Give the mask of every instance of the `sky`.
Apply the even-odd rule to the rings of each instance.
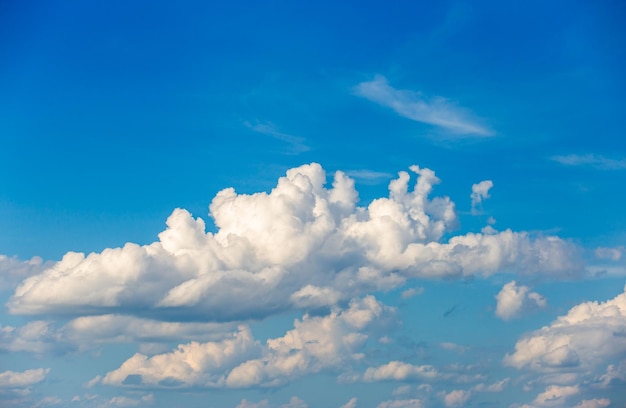
[[[7,1],[0,2],[0,405],[10,407],[183,407],[276,408],[626,407],[626,50],[625,5],[619,1],[343,1],[202,2],[198,1]]]

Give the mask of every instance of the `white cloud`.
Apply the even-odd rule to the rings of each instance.
[[[560,155],[551,157],[550,159],[566,166],[586,166],[601,170],[617,170],[626,169],[626,159],[616,159],[608,158],[602,155],[594,154],[576,155],[578,154],[572,154],[568,155]]]
[[[402,299],[407,299],[420,295],[424,292],[424,288],[423,287],[420,287],[416,288],[410,288],[402,292],[401,295]]]
[[[606,259],[614,261],[619,261],[622,257],[625,250],[621,245],[620,247],[611,248],[605,247],[599,247],[595,249],[594,253],[597,258],[602,259]]]
[[[460,353],[464,353],[468,349],[467,347],[450,342],[443,342],[438,345],[442,348],[446,350],[453,351]]]
[[[290,401],[286,404],[281,405],[281,408],[307,408],[308,404],[299,398],[294,396],[295,397],[291,397]]]
[[[472,185],[471,202],[471,208],[472,214],[478,214],[482,208],[482,202],[486,199],[490,198],[489,191],[493,186],[493,182],[490,180],[484,180],[480,182]]]
[[[237,406],[236,408],[265,408],[269,407],[269,400],[265,399],[255,403],[256,402],[251,402],[245,399],[243,399]]]
[[[606,372],[599,377],[594,385],[595,389],[596,388],[606,389],[614,387],[622,387],[626,385],[626,360],[622,360],[620,364],[609,364],[606,370]]]
[[[44,380],[50,370],[49,368],[39,368],[37,369],[32,369],[21,372],[8,371],[0,372],[0,388],[22,388],[29,387]]]
[[[392,400],[381,402],[376,408],[420,408],[425,406],[421,400],[417,399],[406,399],[404,400]]]
[[[448,393],[443,393],[443,398],[445,406],[449,408],[453,408],[465,406],[467,402],[472,395],[471,391],[463,390],[454,390]]]
[[[47,396],[42,399],[36,403],[34,404],[33,408],[35,408],[47,406],[60,405],[63,401],[59,397],[55,396]]]
[[[143,246],[130,243],[121,248],[106,249],[100,253],[85,254],[68,252],[60,262],[21,283],[8,303],[11,312],[21,314],[101,315],[115,314],[139,316],[150,319],[174,320],[179,317],[218,321],[231,321],[262,317],[290,309],[306,309],[330,306],[371,291],[396,287],[411,278],[444,278],[477,275],[487,276],[501,272],[544,275],[554,277],[577,275],[582,269],[578,247],[554,236],[531,238],[528,233],[507,230],[452,236],[446,243],[440,240],[457,226],[455,204],[447,197],[429,197],[438,179],[432,170],[411,166],[411,171],[418,176],[413,189],[409,188],[410,174],[402,171],[389,185],[389,197],[375,199],[366,207],[357,207],[358,196],[353,181],[341,172],[336,172],[332,188],[325,188],[326,175],[320,165],[314,163],[289,170],[270,193],[238,194],[231,188],[219,191],[209,207],[218,230],[216,234],[206,232],[204,221],[181,209],[174,210],[157,242]]]
[[[605,398],[600,398],[602,399],[598,399],[584,400],[582,401],[573,408],[603,408],[607,407],[611,405],[611,401],[609,399]]]
[[[55,322],[38,320],[30,322],[20,327],[4,326],[0,325],[0,349],[12,352],[27,352],[41,354],[52,352],[63,353],[81,350],[92,349],[105,343],[139,343],[141,349],[146,350],[153,349],[162,351],[163,343],[175,341],[190,340],[202,341],[222,339],[229,335],[237,325],[232,323],[166,322],[129,316],[109,314],[111,315],[85,316],[76,318],[59,327],[55,327]]]
[[[393,380],[398,381],[411,381],[429,379],[433,379],[438,376],[438,372],[433,366],[427,365],[415,365],[398,361],[392,361],[384,365],[377,367],[371,367],[367,369],[363,375],[363,380],[368,382],[377,381]]]
[[[510,378],[506,378],[498,382],[487,385],[482,383],[477,385],[473,388],[473,390],[481,392],[490,392],[495,393],[502,392],[508,384],[510,382]]]
[[[180,344],[176,350],[170,353],[156,355],[149,358],[141,353],[137,353],[122,364],[120,368],[106,374],[101,383],[112,385],[146,385],[171,387],[190,386],[219,386],[223,384],[223,372],[231,369],[260,351],[260,345],[254,340],[248,328],[242,326],[239,331],[233,334],[231,338],[216,342]]]
[[[592,369],[608,360],[620,358],[626,354],[626,291],[605,302],[586,302],[575,306],[564,316],[560,316],[553,323],[525,336],[517,342],[514,353],[505,355],[504,364],[519,368],[528,367],[534,370],[543,371],[553,371],[557,370],[566,371],[575,370],[579,367],[583,369]]]
[[[36,320],[28,323],[20,327],[4,326],[0,325],[0,350],[5,350],[11,352],[18,352],[22,351],[40,354],[54,350],[58,350],[64,348],[68,349],[68,344],[61,344],[62,334],[51,326],[50,322],[40,320]]]
[[[334,310],[330,315],[323,317],[304,316],[302,320],[294,320],[294,328],[279,338],[268,339],[264,346],[253,339],[249,330],[242,326],[233,338],[217,342],[181,344],[175,351],[150,357],[138,353],[122,364],[120,368],[107,374],[101,382],[112,385],[137,385],[185,387],[189,386],[242,388],[256,386],[277,386],[306,374],[315,373],[327,368],[339,366],[347,361],[358,360],[363,356],[358,352],[368,337],[367,332],[374,330],[379,325],[387,325],[394,311],[376,301],[372,296],[352,301],[347,310]]]
[[[426,98],[420,93],[407,90],[399,90],[390,86],[385,77],[377,75],[374,80],[358,84],[354,89],[355,94],[383,106],[393,109],[398,115],[415,121],[437,126],[457,135],[469,135],[481,137],[492,136],[493,132],[478,121],[465,109],[456,106],[445,98],[440,97]]]
[[[44,263],[40,257],[34,257],[27,261],[22,261],[15,257],[9,257],[5,255],[0,255],[0,291],[9,290],[13,290],[20,282],[29,277],[40,273],[51,266],[51,262]]]
[[[154,400],[153,394],[148,394],[138,398],[131,398],[124,396],[117,396],[112,398],[108,401],[107,406],[116,407],[134,407],[136,406],[152,404]]]
[[[529,287],[517,284],[514,280],[503,286],[502,290],[496,295],[497,303],[495,314],[500,318],[504,320],[508,320],[520,316],[524,311],[539,307],[540,308],[545,307],[547,303],[544,297],[535,292],[532,292]]]
[[[115,342],[119,343],[142,342],[166,342],[170,341],[222,339],[236,327],[231,323],[164,322],[156,320],[139,318],[131,316],[108,314],[109,315],[89,316],[79,317],[70,321],[60,330],[63,334],[62,340],[68,342],[81,345],[86,347],[95,343],[104,343]]]
[[[578,386],[561,386],[553,385],[546,388],[544,392],[538,394],[533,403],[535,407],[558,407],[565,406],[566,402],[573,396],[579,394],[580,390]]]
[[[343,408],[356,408],[357,406],[357,402],[358,402],[357,398],[353,397],[345,404],[340,407]]]

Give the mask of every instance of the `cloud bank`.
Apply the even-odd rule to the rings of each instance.
[[[440,181],[432,170],[415,166],[409,167],[418,180],[409,188],[411,176],[402,170],[389,185],[389,196],[375,199],[366,207],[357,206],[358,196],[353,180],[340,171],[336,172],[331,188],[325,188],[326,174],[319,164],[313,163],[288,170],[270,193],[238,194],[231,187],[220,191],[211,202],[210,213],[218,229],[216,233],[206,232],[205,222],[182,209],[174,210],[157,242],[143,246],[132,243],[87,255],[70,251],[58,262],[20,283],[7,304],[11,312],[17,314],[75,315],[130,314],[149,319],[172,320],[236,321],[263,317],[285,310],[306,310],[332,306],[373,291],[400,286],[411,278],[446,278],[503,273],[557,277],[577,276],[582,270],[578,247],[555,236],[532,238],[528,233],[509,230],[451,236],[446,242],[441,238],[453,232],[458,222],[454,203],[447,197],[430,197],[433,187]]]
[[[216,342],[180,344],[175,351],[149,357],[140,353],[135,354],[117,369],[108,373],[102,380],[104,384],[122,386],[127,385],[157,387],[215,387],[244,388],[256,386],[273,387],[304,375],[339,366],[347,362],[360,360],[363,356],[359,351],[371,333],[378,332],[393,320],[394,311],[371,297],[351,301],[347,310],[334,309],[329,315],[322,317],[305,316],[300,320],[295,320],[293,329],[288,331],[283,337],[268,339],[264,345],[254,340],[248,327],[243,326],[229,338]]]

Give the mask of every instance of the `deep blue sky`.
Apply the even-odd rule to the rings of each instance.
[[[491,225],[498,231],[512,230],[529,237],[531,250],[520,243],[503,264],[488,272],[471,263],[463,264],[463,277],[424,276],[429,266],[389,267],[408,279],[389,286],[350,288],[323,279],[355,260],[307,246],[312,271],[304,281],[289,274],[269,297],[294,296],[296,290],[325,281],[329,301],[321,309],[296,303],[258,305],[258,312],[239,316],[232,324],[252,324],[254,339],[281,338],[305,312],[323,318],[334,306],[345,311],[350,301],[370,294],[394,308],[399,321],[386,343],[367,342],[364,361],[323,365],[289,377],[267,396],[255,386],[217,391],[189,383],[179,391],[165,391],[148,383],[133,388],[99,383],[85,393],[98,395],[93,404],[145,404],[163,407],[185,395],[191,406],[218,392],[215,406],[236,406],[243,398],[256,403],[267,398],[267,406],[280,406],[296,395],[312,407],[341,405],[356,397],[360,408],[395,400],[414,406],[477,406],[484,402],[541,406],[540,395],[551,386],[562,387],[564,407],[587,400],[604,407],[606,397],[617,407],[626,402],[614,389],[582,386],[603,376],[610,362],[621,368],[621,381],[626,381],[626,346],[618,340],[605,359],[551,370],[579,376],[569,382],[547,379],[545,369],[501,363],[519,341],[584,301],[606,302],[623,292],[626,254],[626,90],[625,5],[620,1],[432,2],[241,2],[5,1],[0,3],[0,242],[1,299],[7,303],[0,314],[0,324],[14,328],[0,340],[0,373],[51,367],[45,378],[20,388],[0,384],[0,398],[25,407],[55,396],[65,407],[75,394],[89,407],[82,392],[71,391],[95,377],[117,369],[138,350],[150,355],[167,352],[182,343],[210,341],[206,330],[150,339],[152,350],[135,337],[127,341],[114,336],[105,344],[87,348],[87,340],[66,337],[73,318],[107,315],[155,319],[161,309],[149,295],[128,306],[119,297],[117,306],[77,302],[55,295],[47,300],[20,299],[19,288],[28,276],[50,277],[49,267],[69,252],[99,253],[131,242],[146,245],[156,242],[174,208],[183,208],[206,222],[208,232],[219,232],[207,207],[218,192],[232,186],[240,195],[271,191],[288,169],[315,162],[325,168],[328,190],[338,169],[355,179],[361,206],[388,195],[387,184],[414,164],[434,170],[441,181],[430,197],[450,196],[458,218],[439,236],[422,241],[414,235],[406,242],[445,242]],[[482,377],[466,382],[454,376],[367,382],[365,369],[395,361],[436,367],[441,375],[452,361],[436,344],[459,344],[459,364],[480,365]],[[230,230],[262,246],[279,235],[268,222],[268,235],[251,236],[241,228],[278,217],[288,210],[301,215],[295,202],[272,214],[260,202],[233,217],[246,221]],[[158,271],[174,267],[155,259],[130,286],[172,288],[179,285]],[[496,295],[515,279],[524,301],[511,317],[496,316]],[[48,346],[16,348],[19,326],[46,321],[49,333],[33,335]],[[85,263],[86,276],[102,276],[93,290],[121,280]],[[472,207],[472,185],[489,179],[494,186]],[[362,245],[351,257],[368,256],[369,238],[336,228]],[[495,394],[480,390],[477,383],[492,384],[507,378],[507,387]],[[192,309],[163,319],[177,321],[198,320],[198,309]],[[131,264],[110,260],[113,270],[130,277]],[[244,288],[230,287],[233,296],[260,301]],[[476,326],[504,333],[496,344]],[[388,260],[381,254],[360,266],[379,267]],[[613,327],[626,331],[626,304]],[[279,253],[298,239],[293,237],[267,250]],[[204,304],[206,316],[218,316],[221,305]],[[238,268],[256,268],[257,259],[243,257]],[[10,305],[40,304],[34,315]],[[50,265],[23,266],[35,255]],[[200,283],[203,303],[215,295]],[[548,246],[552,235],[569,249]],[[56,310],[59,303],[77,308],[73,313]],[[570,349],[579,354],[584,350],[571,339]],[[548,301],[543,305],[529,293],[539,293]],[[456,317],[456,332],[448,332],[450,319]],[[346,386],[344,376],[362,373]],[[201,267],[184,276],[204,276]],[[390,225],[376,233],[384,241]],[[401,296],[408,288],[423,288],[410,295]],[[471,362],[472,349],[481,360]],[[460,247],[446,256],[464,253]]]

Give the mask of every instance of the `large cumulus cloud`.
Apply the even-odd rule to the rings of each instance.
[[[519,368],[527,367],[531,369],[543,372],[566,371],[584,371],[594,369],[607,362],[615,362],[626,358],[626,286],[625,291],[614,298],[604,302],[585,302],[571,308],[567,314],[559,317],[550,325],[528,334],[519,340],[515,347],[515,351],[505,357],[505,364]]]
[[[533,238],[524,232],[486,230],[482,233],[471,233],[449,237],[458,223],[454,203],[447,197],[430,197],[433,187],[439,180],[431,169],[410,166],[418,181],[410,188],[410,173],[402,171],[389,185],[389,196],[373,200],[367,207],[360,207],[353,180],[340,171],[336,172],[331,187],[326,187],[326,173],[319,164],[314,163],[289,170],[269,193],[239,194],[231,188],[219,191],[209,208],[218,232],[206,232],[205,222],[182,209],[175,209],[167,221],[167,228],[154,243],[142,246],[131,243],[88,255],[69,251],[60,262],[24,280],[16,289],[8,304],[11,312],[19,314],[67,314],[72,315],[126,313],[162,320],[194,319],[210,321],[238,320],[266,316],[282,310],[328,307],[372,291],[399,286],[409,278],[428,277],[486,276],[499,272],[569,276],[581,271],[576,247],[555,236]]]

